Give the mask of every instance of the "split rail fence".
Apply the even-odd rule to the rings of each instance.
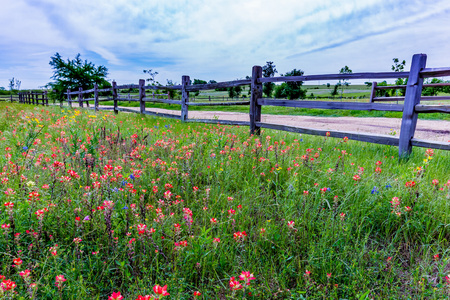
[[[94,100],[94,110],[112,110],[116,113],[121,112],[130,112],[179,119],[184,122],[192,122],[215,123],[230,125],[245,125],[250,127],[251,134],[260,134],[261,128],[280,130],[298,133],[324,136],[328,131],[332,137],[343,138],[378,144],[390,145],[399,147],[399,154],[401,158],[408,157],[411,153],[413,146],[439,149],[450,150],[450,143],[425,140],[414,138],[414,134],[419,113],[450,113],[450,105],[424,105],[420,104],[424,78],[450,76],[450,68],[425,68],[427,56],[423,54],[415,54],[412,59],[410,72],[377,72],[342,74],[332,74],[301,76],[278,77],[262,78],[262,66],[254,66],[252,70],[252,76],[250,80],[239,80],[207,84],[191,85],[189,76],[182,76],[182,80],[180,85],[162,87],[158,86],[145,86],[145,80],[141,79],[138,85],[126,85],[118,86],[114,81],[111,88],[100,89],[96,86],[90,90],[67,91],[67,102],[71,106],[73,102],[78,102],[80,107],[84,107],[82,103]],[[262,89],[264,83],[271,82],[284,82],[355,79],[393,79],[396,78],[408,78],[403,104],[373,103],[379,99],[373,97],[369,103],[353,102],[336,102],[275,99],[263,98]],[[403,112],[399,138],[387,135],[315,129],[296,126],[290,126],[261,122],[261,106],[275,106],[299,108],[346,110],[385,111]],[[189,106],[214,106],[216,105],[249,105],[249,122],[237,121],[202,119],[188,119]],[[216,103],[212,102],[189,102],[189,92],[233,87],[251,85],[251,101],[237,101]],[[139,92],[138,99],[132,99],[140,104],[139,111],[117,106],[120,101],[130,101],[130,99],[118,97],[118,89],[138,88]],[[181,115],[165,113],[159,113],[146,110],[146,102],[156,102],[181,105]],[[146,90],[157,90],[166,89],[181,90],[181,100],[175,100],[151,97],[146,97]],[[99,107],[99,95],[102,92],[112,93],[104,101],[113,101],[114,107]],[[433,100],[450,99],[450,97],[435,97],[431,99],[425,100]],[[83,94],[94,94],[93,98],[83,98]],[[390,97],[389,101],[396,101],[395,97]]]
[[[26,92],[20,92],[16,95],[12,95],[0,98],[0,100],[4,101],[8,101],[12,102],[16,101],[20,103],[33,104],[39,105],[40,104],[44,105],[48,105],[48,95],[47,91],[41,92],[35,92],[30,91]]]

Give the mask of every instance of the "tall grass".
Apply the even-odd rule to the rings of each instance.
[[[167,286],[168,299],[192,299],[196,291],[199,299],[444,299],[449,293],[449,223],[450,153],[415,148],[411,160],[398,162],[397,148],[324,137],[316,137],[266,130],[259,136],[249,136],[247,127],[195,124],[130,114],[117,115],[55,108],[0,104],[0,171],[2,207],[0,217],[2,228],[0,254],[3,298],[64,299],[109,299],[132,299],[161,292],[155,285]]]

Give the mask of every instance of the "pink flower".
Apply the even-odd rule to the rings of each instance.
[[[19,266],[24,262],[20,259],[22,258],[15,258],[17,259],[13,259],[13,263],[18,266]]]
[[[28,270],[25,270],[19,273],[20,276],[24,279],[25,279],[29,278],[31,271],[27,269]]]
[[[195,291],[193,294],[194,298],[195,297],[203,295],[198,291]]]
[[[294,229],[295,223],[294,221],[288,221],[288,223],[287,224],[289,229]]]
[[[55,278],[55,286],[59,289],[61,289],[63,285],[63,283],[67,280],[64,277],[64,275],[57,275]]]
[[[243,288],[242,284],[239,281],[235,280],[235,277],[231,277],[229,283],[230,289],[233,290],[238,290]]]
[[[140,294],[136,300],[154,300],[154,297],[150,295],[142,296]]]
[[[242,241],[244,241],[246,236],[247,236],[246,232],[244,231],[242,232],[235,232],[233,235],[234,239],[239,242]]]
[[[107,299],[110,300],[122,300],[123,298],[123,297],[120,292],[113,292],[111,296]]]
[[[312,273],[308,270],[306,270],[304,275],[305,277],[309,277],[311,274]]]
[[[171,295],[167,292],[167,285],[166,285],[162,287],[159,285],[155,285],[153,288],[154,293],[158,295],[165,296]]]
[[[16,286],[16,283],[8,279],[9,280],[3,280],[1,284],[0,285],[1,288],[5,291],[14,290]]]
[[[250,281],[256,279],[251,273],[247,271],[243,271],[239,277],[239,279],[243,281],[248,285],[250,285]]]

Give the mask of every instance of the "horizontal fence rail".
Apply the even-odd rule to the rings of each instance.
[[[342,74],[329,74],[300,76],[262,77],[262,68],[258,66],[253,67],[251,79],[204,84],[192,85],[189,76],[183,76],[180,85],[162,86],[145,85],[145,80],[141,79],[138,84],[117,85],[115,81],[110,88],[99,89],[95,84],[93,89],[85,90],[67,91],[67,101],[70,106],[75,102],[82,108],[85,103],[90,109],[101,110],[113,110],[116,114],[120,111],[177,119],[186,122],[197,122],[230,125],[249,126],[251,134],[260,134],[260,128],[279,130],[297,133],[323,136],[326,134],[338,138],[343,138],[372,143],[395,146],[399,147],[399,158],[409,157],[413,147],[423,147],[450,150],[450,143],[428,141],[414,138],[418,113],[450,113],[450,105],[425,105],[419,102],[424,101],[450,100],[450,96],[421,96],[422,88],[450,86],[450,83],[423,84],[424,78],[446,76],[450,76],[450,68],[425,68],[426,60],[426,54],[415,54],[412,60],[410,72],[373,72]],[[373,134],[357,132],[307,128],[299,126],[291,126],[261,122],[261,106],[272,106],[315,109],[353,110],[402,112],[402,122],[399,138],[388,135]],[[373,82],[370,99],[368,103],[356,102],[311,101],[262,98],[262,85],[266,83],[353,79],[392,79],[394,78],[408,78],[407,85],[380,86]],[[228,105],[244,105],[249,106],[249,121],[241,121],[201,119],[188,119],[189,106],[226,106]],[[188,93],[204,90],[235,87],[249,85],[251,89],[251,94],[249,99],[225,101],[225,96],[220,103],[215,98],[212,102],[210,97],[196,100],[205,102],[192,102],[193,98]],[[182,106],[179,114],[161,113],[146,110],[146,103],[162,103]],[[404,96],[386,97],[376,97],[376,90],[400,89],[405,91]],[[119,107],[119,102],[139,102],[139,110],[129,108]],[[181,100],[170,99],[170,91],[175,91],[181,92]],[[138,95],[125,95],[119,90],[133,89],[138,91]],[[99,107],[99,102],[114,101],[113,107]],[[380,101],[402,101],[402,103],[374,103]],[[94,101],[94,107],[89,107],[89,101]],[[151,92],[161,90],[168,93]]]
[[[38,105],[47,105],[48,107],[48,93],[47,91],[41,92],[31,92],[33,91],[23,92],[24,91],[20,92],[15,95],[11,95],[4,97],[0,97],[0,101],[8,101],[12,102],[16,101],[20,103]]]

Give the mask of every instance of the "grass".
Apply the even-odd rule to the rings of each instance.
[[[192,299],[195,291],[200,293],[199,299],[445,299],[450,291],[449,237],[450,152],[415,148],[411,160],[399,162],[396,147],[385,146],[266,130],[259,136],[249,136],[247,127],[195,124],[132,114],[113,114],[0,103],[0,149],[5,150],[0,160],[1,213],[0,272],[3,282],[2,299],[109,299],[119,299],[117,291],[127,300],[163,291],[154,287],[167,285],[168,299]]]

